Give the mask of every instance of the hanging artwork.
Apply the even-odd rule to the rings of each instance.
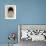
[[[5,19],[16,19],[16,5],[5,5]]]

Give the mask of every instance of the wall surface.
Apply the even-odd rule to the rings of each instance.
[[[9,32],[16,32],[16,35],[18,31],[17,28],[17,24],[46,24],[46,0],[0,0],[0,44],[4,44],[8,43],[8,39],[7,39]],[[9,5],[7,4],[12,4],[16,5],[16,20],[8,20],[4,19],[5,13],[5,5]],[[17,44],[17,39],[16,42]]]

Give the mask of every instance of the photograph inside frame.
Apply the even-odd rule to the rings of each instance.
[[[5,19],[16,19],[16,5],[5,5]]]

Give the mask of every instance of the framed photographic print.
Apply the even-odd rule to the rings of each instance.
[[[5,19],[16,19],[16,5],[5,5]]]

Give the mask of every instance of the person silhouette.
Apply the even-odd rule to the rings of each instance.
[[[14,9],[11,7],[9,7],[8,10],[8,17],[10,17],[10,18],[14,16]]]

